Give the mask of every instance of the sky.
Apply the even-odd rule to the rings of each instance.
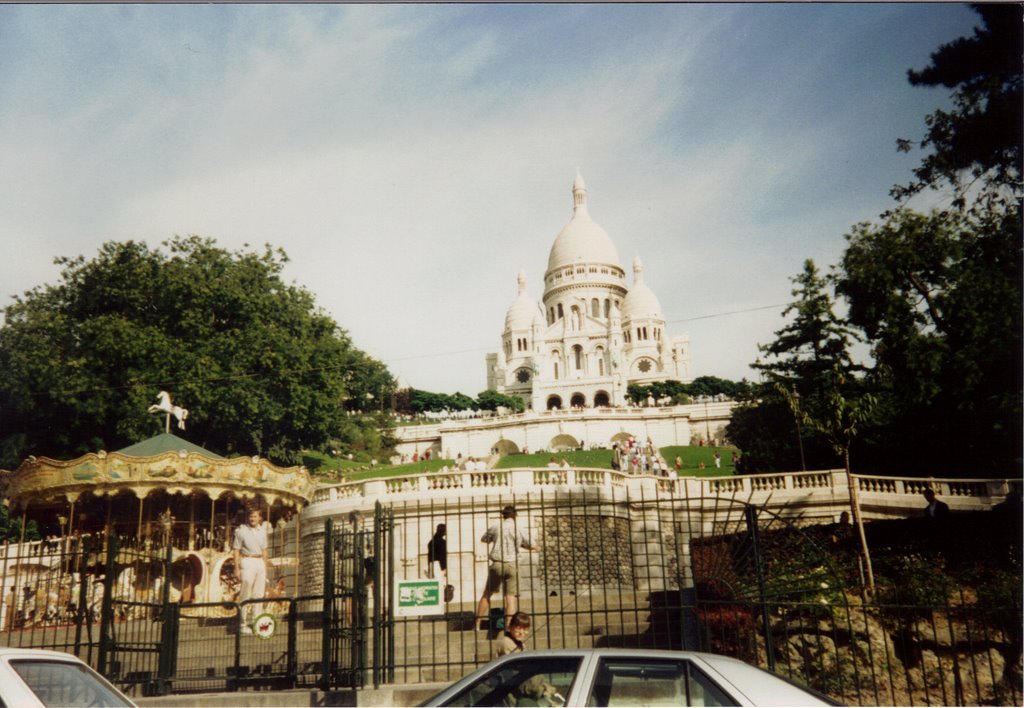
[[[505,312],[516,296],[516,274],[526,271],[528,292],[539,301],[550,245],[572,215],[571,185],[578,167],[587,183],[589,214],[610,234],[631,282],[633,257],[644,261],[644,279],[660,299],[668,336],[689,333],[692,376],[757,379],[749,365],[783,325],[794,277],[809,257],[825,272],[839,260],[850,228],[894,206],[888,189],[908,180],[921,155],[896,153],[896,139],[922,137],[927,113],[948,103],[948,90],[910,87],[906,69],[924,67],[938,45],[971,33],[978,17],[964,5],[944,4],[657,4],[173,5],[0,5],[0,307],[35,286],[58,282],[57,256],[94,256],[103,242],[137,240],[156,246],[175,235],[200,234],[231,250],[271,244],[288,252],[285,279],[308,289],[355,343],[417,389],[475,395],[486,388],[485,353],[499,350]]]

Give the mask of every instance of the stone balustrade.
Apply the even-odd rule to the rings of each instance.
[[[496,496],[568,493],[589,489],[617,500],[624,494],[629,500],[678,500],[717,497],[758,504],[780,514],[833,519],[850,505],[850,491],[844,470],[827,470],[719,477],[689,477],[671,478],[630,474],[615,470],[591,468],[554,469],[542,468],[516,468],[479,471],[446,471],[382,478],[323,486],[316,490],[305,517],[331,516],[342,511],[370,508],[378,501],[382,503],[452,499],[457,496],[461,504],[478,497],[482,501]],[[1001,501],[1012,488],[1021,489],[1021,480],[1000,478],[978,479],[890,477],[850,475],[856,486],[865,519],[902,518],[922,509],[924,489],[931,488],[955,511],[984,510]]]

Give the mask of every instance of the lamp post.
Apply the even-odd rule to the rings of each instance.
[[[806,471],[806,467],[804,449],[802,443],[802,439],[799,414],[800,408],[800,395],[794,382],[792,389],[792,395],[795,403],[794,410],[794,416],[800,456],[801,466],[801,471]]]

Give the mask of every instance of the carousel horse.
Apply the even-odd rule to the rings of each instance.
[[[149,407],[147,412],[152,413],[161,412],[172,415],[176,418],[178,429],[185,430],[185,421],[188,416],[188,410],[176,405],[172,405],[169,392],[164,391],[160,391],[157,397],[159,402]]]

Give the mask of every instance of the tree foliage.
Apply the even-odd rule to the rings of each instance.
[[[701,376],[688,383],[672,380],[642,384],[630,384],[627,388],[627,398],[635,404],[644,404],[650,397],[657,401],[667,397],[674,404],[689,404],[692,398],[701,396],[706,397],[722,396],[728,399],[737,400],[748,395],[750,385],[746,380],[736,382],[713,376]]]
[[[831,420],[834,406],[830,396],[837,371],[852,384],[857,370],[850,357],[849,348],[856,336],[851,327],[835,314],[835,300],[830,291],[831,279],[821,276],[813,260],[808,259],[799,275],[792,278],[795,301],[785,308],[783,315],[793,319],[775,334],[775,340],[759,347],[765,358],[752,365],[764,373],[764,381],[753,389],[752,400],[735,410],[727,430],[728,438],[744,451],[744,472],[760,472],[798,469],[802,463],[813,469],[833,466],[839,459],[831,442],[812,421]]]
[[[173,239],[157,250],[137,242],[105,243],[94,258],[57,258],[62,271],[58,284],[36,287],[8,305],[0,335],[0,366],[6,372],[0,383],[0,465],[14,466],[28,453],[67,457],[101,449],[114,450],[162,431],[163,417],[146,414],[160,389],[170,392],[175,403],[189,409],[185,437],[217,453],[260,454],[280,462],[295,462],[302,448],[322,448],[329,440],[343,438],[342,405],[390,390],[394,384],[384,365],[355,348],[346,333],[317,307],[306,289],[282,282],[281,273],[288,257],[280,250],[228,252],[209,240],[193,236]]]
[[[911,184],[892,190],[899,200],[926,189],[954,191],[953,208],[921,214],[902,206],[882,215],[880,223],[857,224],[847,236],[847,247],[830,280],[849,307],[845,322],[831,321],[837,353],[843,332],[855,327],[871,346],[875,366],[863,376],[850,377],[840,356],[825,356],[817,367],[800,355],[760,365],[761,370],[786,383],[782,390],[761,389],[755,401],[735,414],[728,434],[743,450],[748,467],[777,464],[791,448],[784,433],[773,450],[764,437],[780,425],[773,417],[795,384],[816,432],[835,444],[842,420],[829,422],[828,411],[871,412],[857,418],[854,461],[862,471],[928,475],[1007,475],[1019,471],[1022,457],[1022,277],[1021,100],[1022,10],[1020,5],[974,5],[983,22],[973,35],[939,47],[927,68],[908,74],[914,85],[951,87],[954,107],[929,114],[922,146],[928,149]],[[792,331],[781,330],[765,354],[799,351],[800,337],[817,316],[824,326],[827,314],[815,305],[815,299],[801,295]],[[830,395],[830,358],[852,390]],[[809,287],[813,280],[805,266],[804,280]],[[900,149],[910,149],[910,141],[900,141]],[[746,444],[764,455],[747,453]]]
[[[953,110],[936,110],[926,118],[927,131],[920,145],[931,151],[914,171],[915,180],[908,185],[894,187],[893,195],[900,198],[943,184],[955,186],[958,206],[965,205],[965,190],[979,180],[1000,188],[1008,186],[1019,192],[1021,176],[1021,127],[1024,123],[1022,96],[1022,25],[1024,10],[1019,3],[991,3],[973,5],[983,22],[972,37],[963,37],[942,46],[931,55],[931,64],[919,71],[908,70],[910,84],[921,86],[944,86],[953,90]],[[912,140],[898,140],[899,150],[908,151],[913,147]]]
[[[761,371],[773,382],[783,381],[788,387],[807,388],[802,394],[810,393],[817,388],[817,383],[829,372],[836,368],[848,372],[854,369],[848,350],[857,337],[853,330],[836,315],[834,299],[830,292],[828,278],[821,276],[813,260],[807,259],[800,275],[793,278],[794,288],[791,293],[796,299],[783,310],[783,316],[795,315],[790,323],[775,333],[775,340],[758,348],[767,360],[756,362],[752,367]]]
[[[894,212],[880,225],[860,224],[848,237],[849,244],[840,264],[839,290],[850,303],[850,322],[863,330],[871,342],[880,392],[889,398],[889,433],[918,452],[920,461],[947,469],[1007,464],[1020,456],[1022,292],[1021,212],[995,200],[987,200],[966,211],[937,211],[924,215],[901,209]]]
[[[496,411],[499,407],[516,412],[522,412],[525,406],[523,400],[516,396],[505,395],[489,389],[480,393],[477,398],[476,405],[478,409],[483,410]]]

